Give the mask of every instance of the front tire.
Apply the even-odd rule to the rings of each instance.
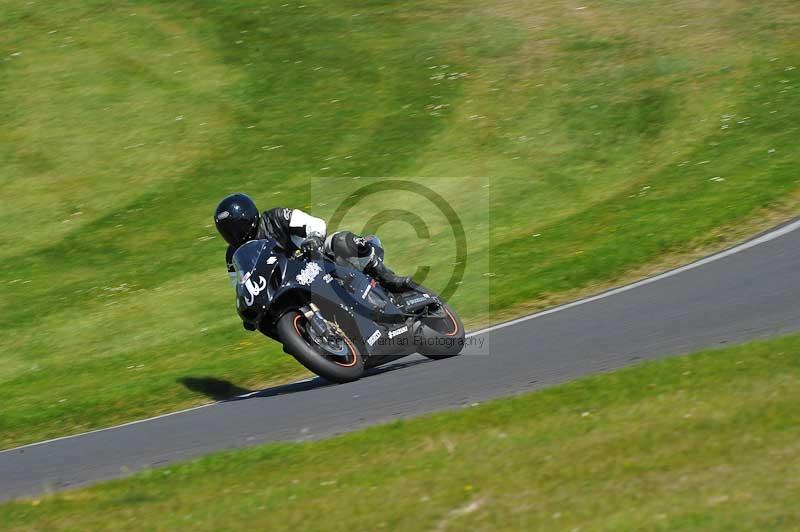
[[[460,319],[452,309],[442,302],[435,313],[421,319],[418,331],[420,340],[418,352],[431,359],[443,359],[457,356],[463,349],[465,342],[465,329]]]
[[[355,344],[346,337],[341,338],[343,350],[348,354],[344,357],[331,356],[322,348],[316,344],[307,327],[307,322],[304,316],[296,311],[289,311],[281,317],[277,325],[277,330],[284,347],[284,351],[291,355],[306,368],[327,380],[338,383],[344,383],[357,380],[364,374],[364,358]]]

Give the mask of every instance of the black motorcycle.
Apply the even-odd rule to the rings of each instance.
[[[359,379],[365,370],[417,352],[434,360],[457,356],[464,347],[465,335],[463,324],[453,310],[434,294],[419,285],[403,293],[392,293],[384,289],[374,279],[353,267],[322,258],[309,258],[298,252],[290,258],[280,251],[272,239],[249,241],[234,253],[233,262],[237,275],[237,309],[246,329],[257,330],[282,343],[285,352],[293,356],[305,367],[327,380],[343,383]]]

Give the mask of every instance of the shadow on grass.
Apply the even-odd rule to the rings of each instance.
[[[189,390],[193,392],[200,393],[212,399],[219,401],[229,399],[246,394],[252,393],[252,390],[246,389],[238,386],[228,381],[211,377],[182,377],[177,381]]]
[[[240,387],[228,381],[212,377],[182,377],[177,381],[191,391],[202,394],[216,401],[235,401],[253,398],[264,398],[301,392],[336,385],[320,377],[315,377],[292,383],[280,385],[256,391]],[[411,361],[401,362],[390,362],[378,367],[367,370],[362,378],[366,378],[431,362],[427,359],[416,359]]]
[[[176,381],[191,391],[202,394],[216,401],[235,401],[258,397],[262,398],[294,393],[331,385],[328,381],[318,377],[307,380],[272,387],[260,390],[252,390],[240,387],[228,381],[212,377],[182,377]]]

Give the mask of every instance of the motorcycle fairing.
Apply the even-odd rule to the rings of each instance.
[[[408,326],[410,340],[411,323],[402,310],[397,307],[381,286],[363,272],[325,260],[309,261],[302,258],[288,257],[269,239],[247,242],[234,253],[233,262],[237,275],[237,310],[246,328],[254,331],[257,327],[271,336],[277,321],[286,311],[313,302],[328,316],[333,316],[353,340],[358,340],[367,356],[398,355],[399,340],[387,342],[389,332]],[[413,341],[407,341],[409,355],[414,351]]]

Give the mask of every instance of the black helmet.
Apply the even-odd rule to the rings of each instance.
[[[236,193],[226,197],[220,202],[215,211],[214,218],[217,230],[228,243],[233,246],[238,246],[254,238],[257,232],[257,227],[260,217],[259,211],[251,198],[243,193]]]

